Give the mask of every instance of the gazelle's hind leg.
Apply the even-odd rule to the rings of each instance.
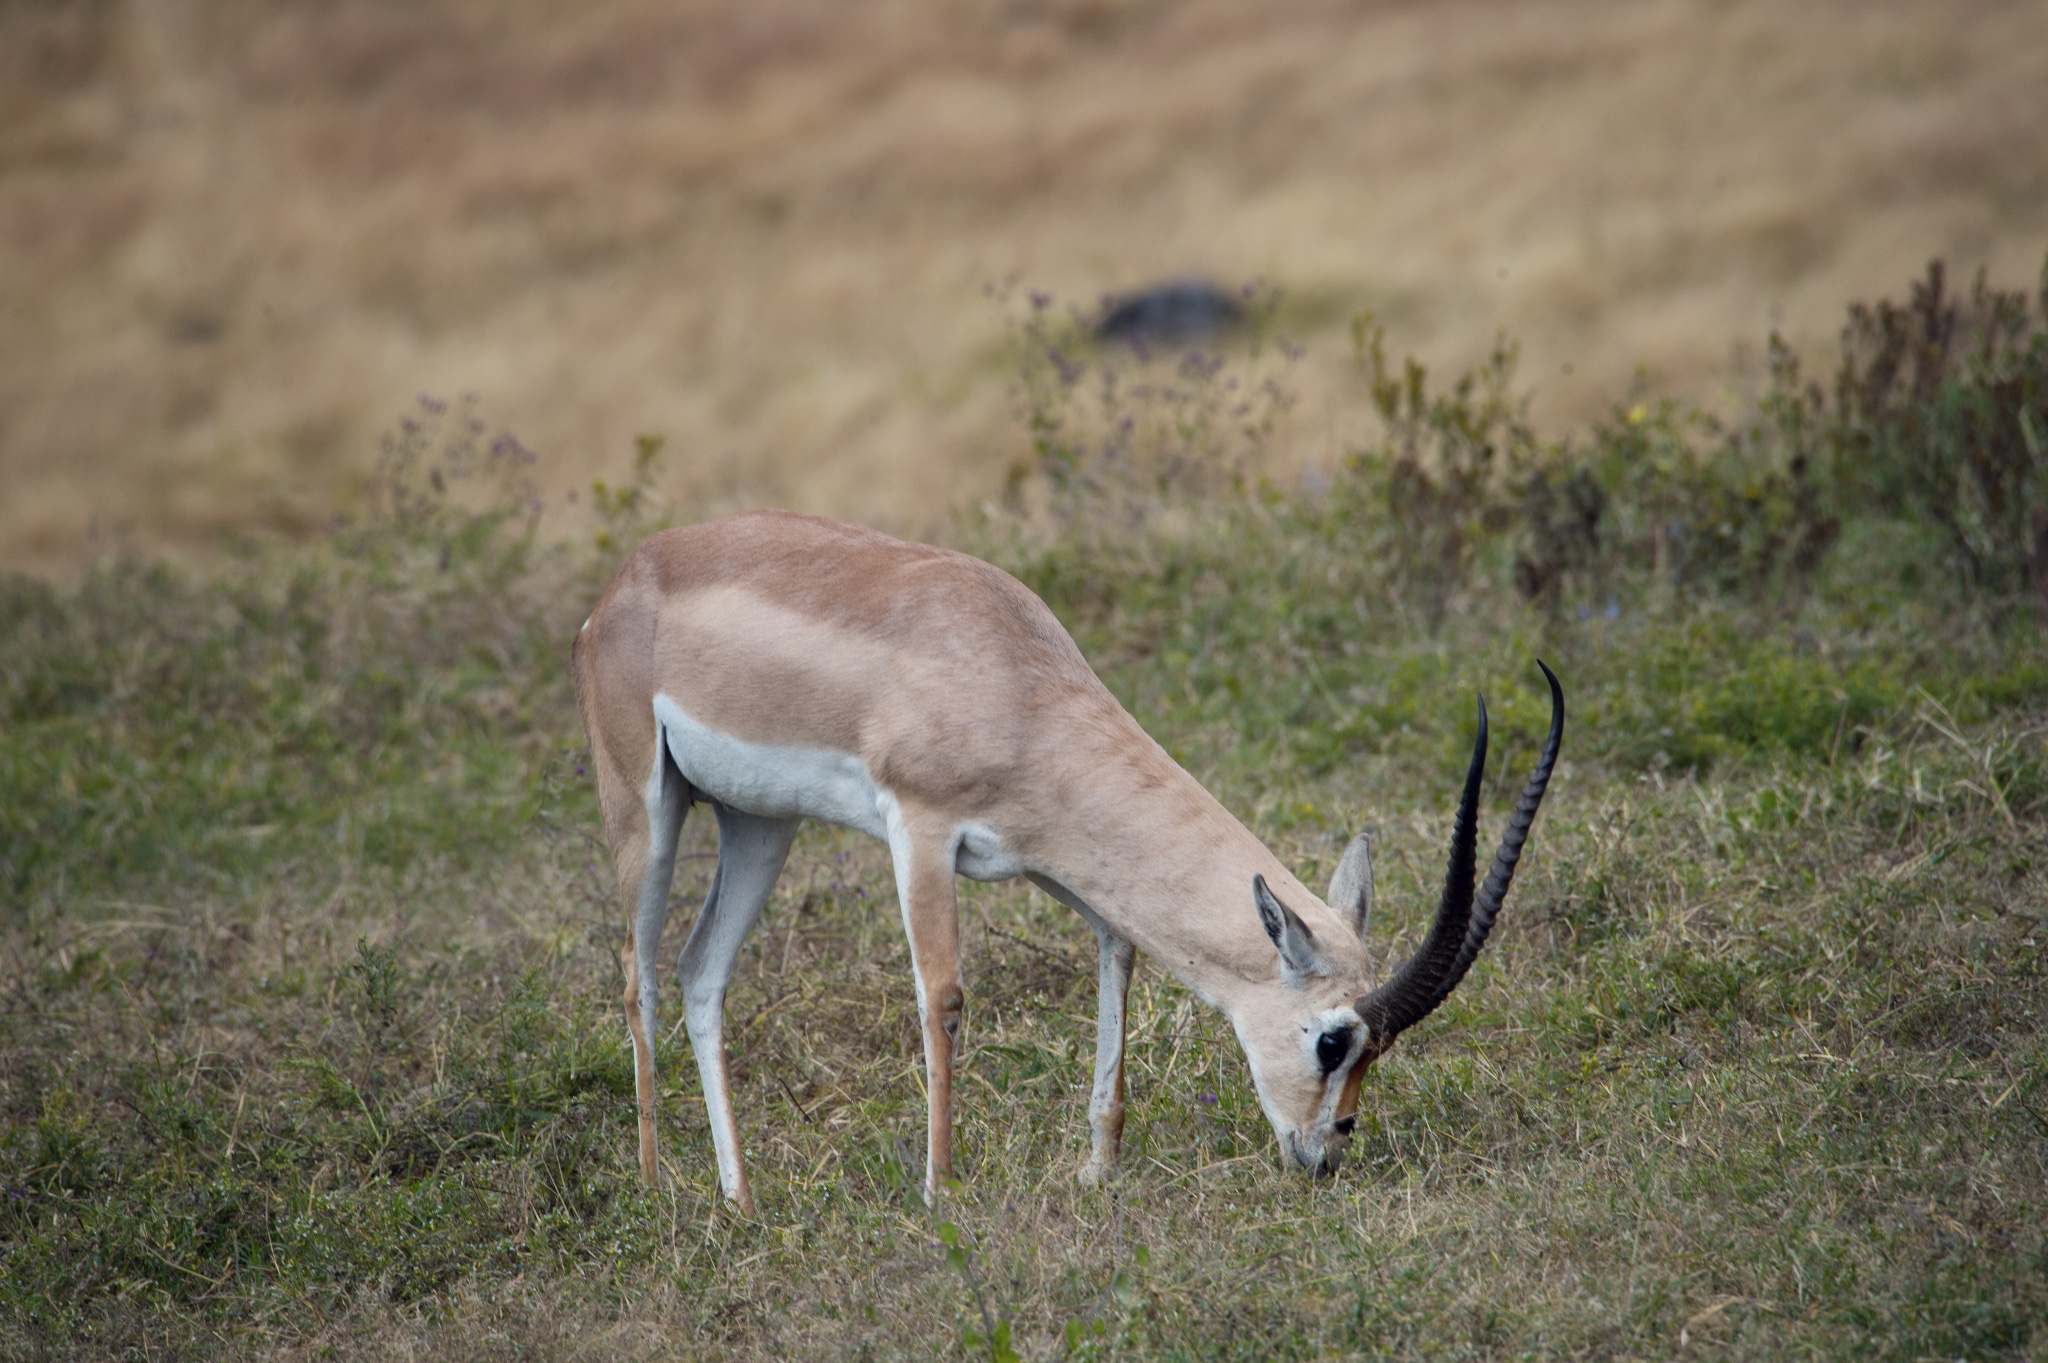
[[[642,1177],[650,1188],[659,1186],[654,1039],[658,1034],[658,949],[667,914],[680,834],[691,799],[689,787],[666,754],[658,748],[645,795],[645,830],[623,827],[613,841],[622,880],[638,889],[624,953],[625,1007],[634,1049]],[[638,875],[634,876],[634,861],[642,861]]]
[[[680,959],[686,1025],[696,1059],[723,1192],[749,1215],[754,1211],[731,1098],[729,1070],[723,1038],[723,1005],[741,947],[758,921],[786,858],[799,821],[766,818],[714,805],[719,827],[719,852],[712,887]]]

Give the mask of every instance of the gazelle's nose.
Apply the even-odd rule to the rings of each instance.
[[[1292,1161],[1298,1168],[1311,1173],[1319,1173],[1323,1171],[1323,1160],[1320,1154],[1312,1156],[1304,1147],[1298,1133],[1289,1133],[1286,1142],[1287,1152]]]

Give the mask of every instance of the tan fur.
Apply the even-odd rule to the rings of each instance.
[[[1232,1018],[1277,1131],[1321,1150],[1328,1137],[1308,1131],[1326,1084],[1298,1055],[1308,1017],[1356,997],[1368,980],[1367,959],[1350,926],[1294,877],[1121,708],[1044,603],[1002,570],[965,555],[789,512],[756,512],[654,535],[633,554],[599,602],[575,647],[574,668],[621,893],[630,913],[640,893],[650,841],[643,795],[657,754],[653,698],[664,693],[700,722],[747,742],[851,753],[898,802],[914,850],[909,884],[899,886],[927,1011],[924,1028],[930,1089],[929,1177],[949,1175],[952,1048],[964,1004],[949,837],[964,820],[995,830],[1007,851],[1081,900],[1113,937],[1137,946]],[[1309,925],[1325,973],[1290,986],[1252,905],[1255,874]],[[643,1175],[656,1179],[652,1056],[635,1003],[639,984],[628,943],[627,1002],[640,1080]],[[1114,1161],[1123,1097],[1119,1046],[1096,1136],[1097,1162]],[[1353,1082],[1338,1107],[1348,1116],[1357,1092]]]

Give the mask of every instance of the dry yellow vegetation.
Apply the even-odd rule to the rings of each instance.
[[[482,411],[540,453],[541,483],[555,498],[624,463],[637,432],[668,436],[670,490],[694,508],[778,502],[920,531],[995,487],[1023,453],[990,283],[1016,279],[1087,307],[1102,293],[1186,273],[1280,288],[1283,329],[1308,345],[1287,461],[1329,457],[1362,420],[1343,327],[1362,308],[1388,322],[1391,342],[1440,364],[1471,363],[1503,328],[1521,339],[1539,421],[1554,428],[1598,412],[1643,372],[1659,389],[1707,397],[1754,386],[1768,328],[1825,347],[1846,300],[1896,289],[1933,254],[2015,283],[2033,278],[2048,240],[2048,14],[2040,4],[1717,3],[1169,4],[902,0],[866,5],[654,0],[343,0],[286,6],[235,0],[52,0],[0,7],[0,565],[59,572],[112,548],[201,549],[229,529],[301,530],[360,500],[382,431],[421,392],[478,394]]]

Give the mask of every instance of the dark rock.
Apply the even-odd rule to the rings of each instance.
[[[1099,339],[1145,344],[1178,345],[1205,339],[1244,323],[1245,309],[1235,296],[1204,281],[1186,280],[1161,284],[1108,300],[1095,332]]]

